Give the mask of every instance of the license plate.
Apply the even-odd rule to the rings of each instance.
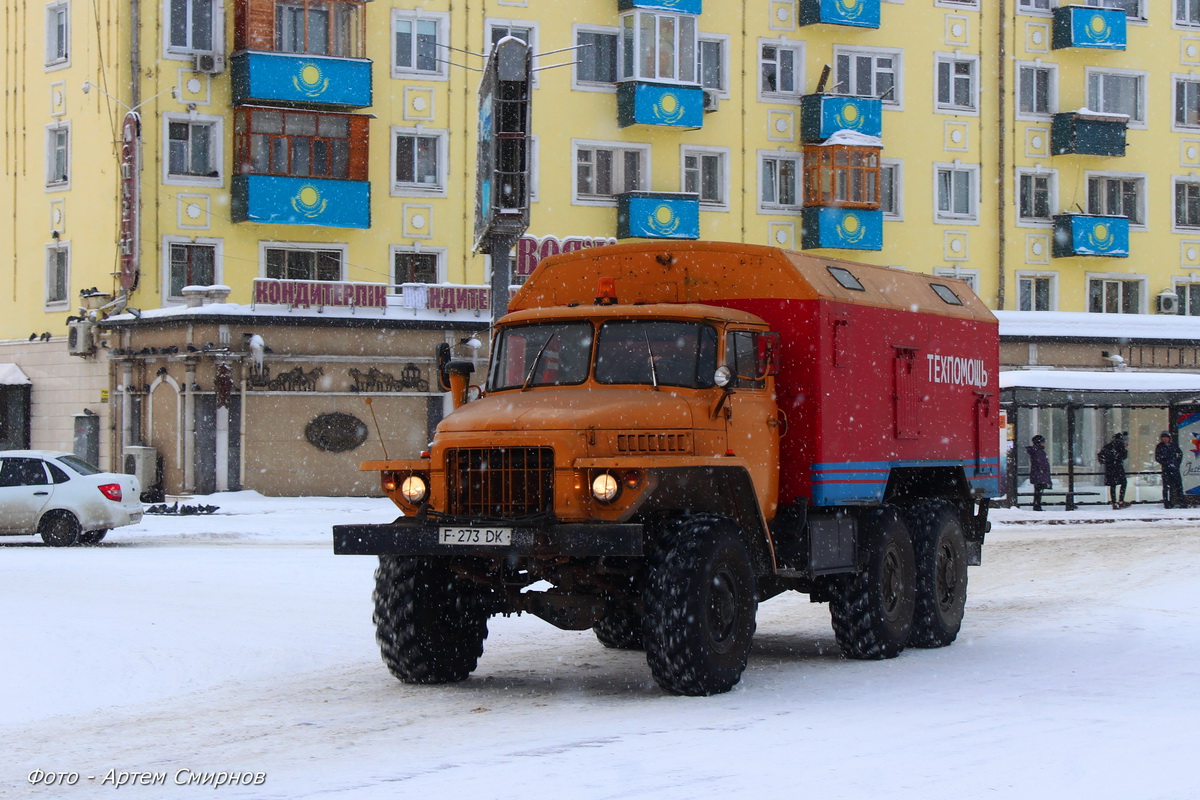
[[[440,527],[439,532],[439,545],[484,545],[505,546],[512,545],[512,528],[466,527]]]

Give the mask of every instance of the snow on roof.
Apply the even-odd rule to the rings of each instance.
[[[1102,392],[1163,392],[1200,393],[1200,374],[1122,371],[1080,371],[1057,369],[1024,369],[1001,371],[999,375],[1000,389],[1020,388]]]
[[[1000,336],[1008,338],[1026,338],[1039,337],[1073,339],[1094,338],[1108,340],[1160,339],[1169,340],[1192,339],[1200,340],[1200,317],[1159,314],[1102,314],[1082,312],[1041,312],[997,311]]]
[[[30,385],[31,381],[20,368],[19,366],[13,363],[0,363],[0,385]]]

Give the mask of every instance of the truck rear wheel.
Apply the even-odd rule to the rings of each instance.
[[[644,590],[645,612],[645,644],[648,664],[656,681],[664,690],[678,695],[703,696],[726,692],[738,683],[746,665],[755,628],[756,584],[748,548],[730,521],[710,516],[694,516],[673,523],[661,532],[649,556]]]
[[[965,539],[961,523],[953,508],[943,503],[925,503],[914,507],[910,515],[917,569],[916,600],[913,629],[907,642],[910,646],[928,648],[948,646],[956,639],[964,616],[967,591],[967,563]]]
[[[593,630],[599,642],[606,648],[626,650],[641,650],[645,648],[645,640],[642,620],[633,610],[622,606],[610,608],[600,622],[594,626]]]
[[[916,596],[916,569],[914,553],[908,529],[898,516],[888,513],[872,523],[865,522],[863,528],[866,537],[867,561],[865,568],[856,574],[843,577],[835,585],[830,606],[832,622],[836,640],[846,656],[854,659],[875,660],[895,657],[902,652],[912,629]]]
[[[374,611],[373,619],[383,660],[392,674],[405,683],[430,684],[464,681],[476,667],[487,635],[487,614],[478,590],[455,576],[446,563],[433,559],[409,558],[383,555],[375,574]]]

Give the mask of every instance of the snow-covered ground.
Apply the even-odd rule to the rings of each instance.
[[[379,660],[369,617],[374,558],[332,556],[329,528],[340,521],[387,521],[396,515],[387,500],[269,499],[241,492],[198,499],[221,507],[213,517],[155,517],[114,532],[96,548],[51,549],[30,538],[0,539],[0,797],[132,797],[377,798],[699,798],[751,793],[753,798],[1023,798],[1139,800],[1200,797],[1200,771],[1193,760],[1200,701],[1200,513],[1142,507],[1054,512],[997,511],[981,567],[973,568],[967,618],[957,644],[944,650],[912,651],[886,662],[853,662],[839,656],[825,607],[788,594],[761,605],[755,649],[741,684],[729,694],[708,698],[671,698],[655,687],[641,654],[603,649],[589,632],[563,632],[533,617],[494,619],[479,670],[464,685],[408,687],[392,679]],[[175,780],[226,772],[266,774],[258,786],[176,786]],[[79,774],[75,786],[30,786],[26,777],[34,771]],[[165,785],[116,787],[109,781],[134,772],[163,773]]]

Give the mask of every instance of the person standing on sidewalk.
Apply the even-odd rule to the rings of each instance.
[[[1045,438],[1041,435],[1035,435],[1026,450],[1029,457],[1030,469],[1029,478],[1034,490],[1033,511],[1042,511],[1042,497],[1045,490],[1052,487],[1051,472],[1047,454],[1045,450]]]
[[[1097,455],[1099,461],[1104,467],[1104,477],[1105,483],[1109,488],[1110,499],[1113,509],[1127,508],[1131,505],[1124,501],[1127,487],[1127,480],[1124,463],[1128,453],[1125,441],[1126,434],[1120,432],[1114,434],[1110,442],[1104,445]]]
[[[1162,480],[1164,509],[1181,508],[1185,506],[1183,496],[1180,469],[1182,462],[1182,450],[1174,440],[1169,431],[1161,431],[1160,440],[1155,449],[1155,460],[1160,465]]]

